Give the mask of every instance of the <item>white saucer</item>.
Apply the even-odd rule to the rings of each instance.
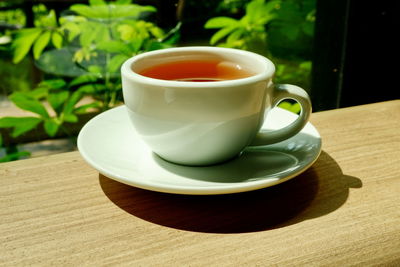
[[[319,133],[312,124],[308,123],[304,129],[297,135],[283,142],[272,145],[260,147],[249,147],[237,158],[223,164],[204,167],[192,167],[176,165],[163,160],[153,153],[139,138],[129,120],[125,106],[121,106],[100,114],[89,121],[82,129],[78,137],[78,149],[85,160],[102,174],[117,181],[133,186],[154,191],[182,194],[194,194],[198,195],[234,193],[248,191],[267,187],[284,182],[300,174],[312,165],[319,156],[321,149],[321,141]],[[262,129],[270,129],[279,128],[295,119],[296,115],[280,108],[275,108],[269,114]]]

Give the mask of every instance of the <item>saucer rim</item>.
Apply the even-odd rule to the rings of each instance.
[[[200,186],[192,187],[185,185],[167,185],[150,181],[144,182],[140,178],[133,180],[116,173],[111,172],[94,161],[83,148],[83,142],[85,132],[88,131],[89,125],[95,124],[98,120],[102,120],[109,112],[122,112],[126,105],[122,105],[101,113],[90,120],[82,127],[77,139],[77,146],[81,155],[86,162],[104,176],[111,179],[125,184],[131,186],[143,189],[157,192],[187,195],[215,195],[239,193],[251,191],[269,187],[283,183],[301,174],[311,167],[318,159],[322,151],[322,142],[321,137],[317,129],[313,126],[311,122],[307,122],[306,126],[310,127],[314,131],[313,136],[316,141],[315,153],[309,163],[304,165],[300,168],[286,176],[270,180],[266,177],[262,179],[254,181],[250,181],[243,183],[225,183],[211,182],[216,185],[215,187],[205,186]],[[297,116],[296,115],[288,111],[278,107],[275,107],[289,116]],[[136,171],[132,170],[133,176]],[[304,131],[304,127],[300,132]],[[138,176],[142,174],[137,173]]]

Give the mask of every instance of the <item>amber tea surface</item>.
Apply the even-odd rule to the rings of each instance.
[[[197,82],[209,82],[239,79],[249,77],[255,74],[244,68],[238,64],[233,62],[216,60],[188,60],[186,61],[180,61],[172,62],[156,65],[138,72],[140,74],[147,77],[158,79]]]

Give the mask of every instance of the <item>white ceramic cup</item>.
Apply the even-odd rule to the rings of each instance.
[[[182,47],[165,49],[143,53],[128,59],[121,67],[123,94],[125,104],[130,118],[137,132],[142,139],[157,155],[166,160],[178,164],[199,166],[219,163],[230,159],[238,155],[247,146],[255,146],[266,145],[279,142],[289,138],[298,133],[304,127],[308,120],[311,112],[311,104],[308,94],[299,87],[287,84],[273,84],[272,80],[275,70],[274,64],[268,59],[260,55],[250,52],[236,49],[213,47]],[[232,62],[254,73],[253,76],[239,79],[209,82],[192,82],[154,79],[138,74],[141,70],[160,64],[185,60],[208,60],[213,59]],[[260,131],[265,115],[283,99],[293,99],[301,105],[301,113],[294,122],[283,128],[266,132]]]

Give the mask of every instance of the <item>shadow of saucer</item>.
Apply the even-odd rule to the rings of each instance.
[[[134,216],[153,223],[181,230],[214,233],[236,233],[260,231],[282,227],[327,214],[337,209],[344,204],[349,194],[349,188],[358,188],[362,186],[361,181],[357,178],[344,175],[335,160],[323,151],[318,160],[307,171],[295,178],[284,183],[271,187],[250,192],[225,195],[199,196],[178,195],[154,192],[132,187],[112,180],[100,174],[99,181],[102,189],[108,198],[121,209]]]

